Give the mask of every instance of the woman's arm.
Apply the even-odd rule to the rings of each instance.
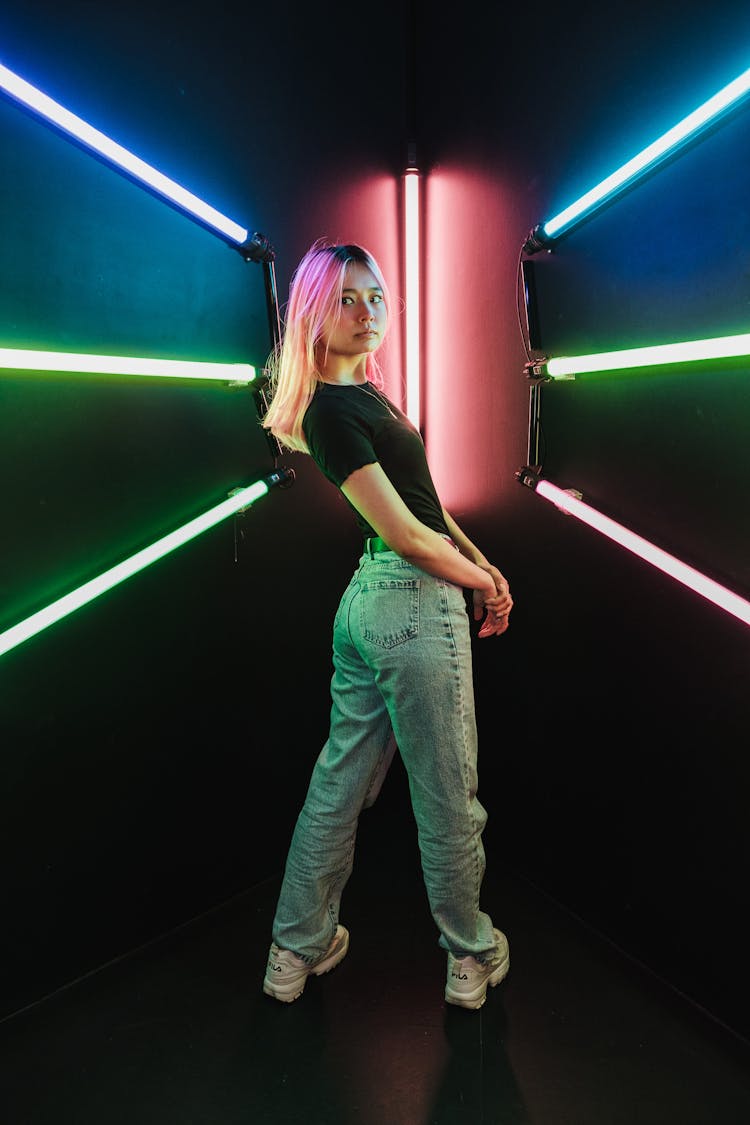
[[[508,615],[513,604],[507,580],[498,568],[489,563],[485,556],[460,527],[447,510],[443,506],[442,511],[449,533],[458,546],[460,551],[491,576],[495,584],[497,594],[508,598],[507,609],[505,602],[494,604],[493,610],[496,617],[504,620],[497,623],[503,626],[494,632],[504,632],[508,625]],[[485,603],[477,604],[476,596],[474,600],[475,617],[477,621],[481,616]],[[484,635],[480,630],[480,635]]]
[[[455,550],[446,539],[425,525],[411,513],[379,464],[373,463],[354,471],[341,486],[342,492],[383,540],[402,557],[428,573],[473,591],[475,619],[479,620],[486,610],[487,617],[478,634],[482,637],[505,631],[512,602],[505,579],[496,568],[492,567],[449,515],[446,524],[459,549]]]

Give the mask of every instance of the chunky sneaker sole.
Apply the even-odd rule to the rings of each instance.
[[[323,975],[337,966],[346,955],[349,944],[349,932],[344,926],[338,925],[333,940],[321,959],[311,965],[291,951],[280,949],[275,943],[271,945],[263,987],[264,993],[282,1002],[290,1003],[297,999],[302,993],[309,975]]]
[[[504,979],[509,969],[509,949],[507,939],[501,931],[494,929],[496,941],[496,952],[490,961],[483,963],[478,961],[472,956],[458,958],[449,953],[445,999],[447,1003],[470,1009],[478,1009],[485,1003],[488,986],[494,987]]]

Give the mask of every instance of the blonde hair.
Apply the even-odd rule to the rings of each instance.
[[[271,402],[262,420],[262,425],[272,433],[282,445],[291,450],[309,452],[302,428],[304,415],[322,378],[315,351],[327,326],[334,325],[340,316],[346,267],[351,262],[361,263],[370,269],[382,291],[386,310],[390,312],[390,297],[382,272],[376,260],[368,250],[356,244],[332,244],[321,238],[313,244],[300,261],[292,277],[281,343],[269,359],[268,368]],[[373,352],[366,356],[365,374],[377,385],[382,385],[382,370]]]

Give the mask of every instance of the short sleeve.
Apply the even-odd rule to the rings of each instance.
[[[303,429],[311,455],[328,479],[339,488],[353,472],[365,465],[377,462],[378,458],[374,448],[371,427],[362,417],[358,417],[342,407],[340,400],[314,399],[304,417]]]

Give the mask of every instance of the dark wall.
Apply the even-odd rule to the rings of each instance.
[[[291,489],[274,489],[236,522],[230,519],[3,657],[0,701],[2,864],[4,947],[0,1009],[10,1012],[278,870],[327,720],[332,608],[357,552],[357,539],[334,489],[322,487],[304,457],[282,460],[297,473]],[[396,33],[389,60],[389,85],[376,98],[353,79],[341,97],[350,39],[332,4],[273,14],[230,3],[212,23],[203,5],[32,3],[5,6],[0,19],[2,63],[220,210],[272,242],[279,299],[285,299],[292,267],[315,236],[344,237],[369,244],[397,278],[397,178],[403,165],[404,76],[398,5],[383,12]],[[198,224],[84,152],[10,101],[1,99],[0,345],[265,364],[271,341],[263,271]],[[0,564],[0,632],[222,500],[231,489],[268,473],[274,464],[250,392],[219,385],[0,373],[3,552]],[[365,37],[356,52],[365,74],[375,69],[381,46]],[[300,715],[316,736],[303,740],[295,723]],[[389,352],[397,365],[400,343],[396,328]]]
[[[509,577],[517,604],[507,636],[475,645],[488,863],[516,867],[740,1033],[748,1034],[739,916],[748,858],[744,820],[747,628],[550,506],[514,479],[527,457],[528,389],[516,278],[524,236],[743,69],[749,17],[740,4],[631,4],[621,16],[582,2],[570,10],[508,12],[502,5],[462,19],[418,2],[389,5],[354,27],[335,5],[293,5],[276,14],[231,4],[212,28],[201,6],[15,4],[0,17],[4,62],[274,245],[280,297],[303,249],[320,234],[364,241],[400,285],[398,179],[413,136],[425,181],[425,437],[444,502]],[[8,948],[2,1010],[10,1011],[278,870],[327,718],[330,620],[358,547],[348,514],[304,457],[288,457],[296,482],[263,498],[241,521],[237,562],[231,520],[3,658],[1,712]],[[2,227],[0,288],[4,343],[262,362],[268,342],[260,270],[198,226],[81,152],[9,103],[0,102]],[[4,548],[0,629],[271,468],[248,394],[219,387],[154,387],[80,379],[1,377]],[[741,331],[746,300],[743,246],[746,115],[742,115],[537,260],[543,346],[555,351]],[[732,369],[590,381],[543,388],[544,475],[747,595],[745,482],[744,365]],[[399,393],[399,331],[389,343],[389,379]],[[513,920],[490,906],[512,937]]]
[[[420,24],[420,136],[434,180],[461,186],[462,206],[429,246],[434,258],[448,244],[453,253],[436,264],[428,315],[443,323],[454,313],[450,358],[436,357],[442,395],[456,389],[464,433],[478,438],[457,447],[439,421],[428,431],[432,461],[446,462],[442,487],[459,492],[458,479],[475,484],[466,519],[509,576],[516,600],[511,631],[498,644],[477,646],[482,789],[491,814],[487,831],[489,863],[513,865],[684,993],[746,1036],[749,1028],[740,920],[746,905],[748,839],[742,807],[746,786],[748,627],[516,484],[514,470],[526,461],[523,317],[517,317],[515,279],[525,237],[744,70],[749,14],[738,4],[703,5],[628,5],[619,12],[586,3],[510,17],[497,6],[475,24],[423,19]],[[549,356],[747,331],[748,281],[745,253],[748,113],[746,106],[694,147],[534,260],[543,351]],[[747,450],[748,364],[738,361],[659,373],[594,377],[541,387],[543,475],[560,486],[580,490],[587,502],[747,598],[748,591]],[[440,269],[451,270],[456,289],[439,282]]]

